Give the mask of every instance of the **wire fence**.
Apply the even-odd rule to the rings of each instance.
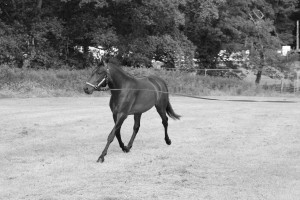
[[[299,72],[294,80],[283,78],[271,78],[267,76],[262,76],[260,81],[260,85],[264,88],[272,89],[280,93],[289,93],[300,94],[300,82],[299,77],[300,79]],[[237,77],[239,76],[238,73],[242,73],[244,72],[240,69],[189,69],[167,68],[160,68],[162,69],[174,71],[182,71],[187,72],[193,75],[198,75],[209,76],[212,74],[209,72],[220,72],[217,74],[221,74],[226,76],[226,73],[228,73],[230,78],[230,75],[234,75]],[[246,81],[251,82],[255,82],[256,76],[257,75],[252,74],[252,76],[248,77],[238,77]],[[270,70],[266,71],[264,72],[270,72]],[[213,74],[216,75],[216,73]]]
[[[295,80],[297,81],[291,82],[293,83],[287,84],[283,83],[279,85],[275,85],[275,88],[274,89],[278,92],[285,93],[289,93],[300,94],[300,86],[299,81]]]

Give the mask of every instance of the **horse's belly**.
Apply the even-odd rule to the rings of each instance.
[[[153,98],[149,98],[151,99],[143,99],[137,100],[133,106],[132,107],[129,113],[129,114],[142,113],[147,111],[152,108],[155,104],[155,99]]]

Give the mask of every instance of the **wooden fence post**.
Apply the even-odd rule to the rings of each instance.
[[[293,87],[294,91],[294,95],[296,95],[296,80],[294,80],[294,89]]]
[[[297,83],[296,88],[296,92],[300,91],[299,90],[299,83],[300,71],[297,71],[297,80],[296,85]]]

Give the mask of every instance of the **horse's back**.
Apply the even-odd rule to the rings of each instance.
[[[165,81],[161,78],[157,76],[151,75],[152,76],[148,76],[148,80],[153,86],[156,92],[156,101],[155,105],[158,106],[163,107],[167,106],[167,105],[169,101],[169,95],[167,85]]]
[[[157,76],[151,75],[147,77],[150,82],[155,85],[158,90],[159,88],[159,92],[160,91],[164,94],[169,94],[167,93],[168,91],[168,90],[166,82],[161,78]]]

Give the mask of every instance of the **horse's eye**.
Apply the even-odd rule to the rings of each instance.
[[[99,75],[103,74],[101,73],[103,72],[99,70],[98,69],[96,73]]]

